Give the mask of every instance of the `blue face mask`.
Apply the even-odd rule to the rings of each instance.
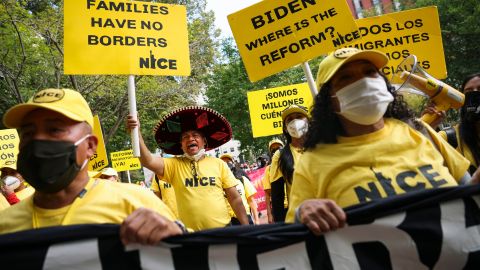
[[[91,135],[87,135],[75,143],[65,141],[33,140],[20,149],[18,156],[17,170],[26,180],[30,185],[40,192],[47,193],[55,193],[67,187],[84,167],[87,163],[87,158],[80,167],[76,162],[76,150],[78,145]]]

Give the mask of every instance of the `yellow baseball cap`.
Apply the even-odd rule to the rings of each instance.
[[[41,109],[41,108],[57,112],[75,121],[81,122],[86,121],[93,129],[93,116],[90,108],[87,102],[79,92],[69,89],[45,89],[38,92],[25,103],[19,104],[9,109],[5,114],[3,118],[3,122],[6,127],[13,128],[19,128],[24,117],[30,112],[37,109]]]
[[[388,57],[383,53],[379,51],[373,50],[360,50],[356,48],[343,48],[335,51],[329,54],[319,65],[319,69],[317,74],[316,85],[319,92],[322,86],[329,81],[338,70],[341,67],[346,63],[358,60],[366,60],[372,63],[379,69],[385,66],[388,62]]]
[[[232,155],[227,153],[228,154],[222,154],[220,157],[220,159],[227,158],[233,161],[234,161],[233,156]]]
[[[269,142],[268,149],[270,150],[272,146],[272,145],[276,144],[280,144],[283,148],[284,147],[284,143],[280,140],[276,138],[274,139],[273,139]]]
[[[114,176],[118,177],[118,173],[117,172],[114,168],[108,167],[107,167],[103,169],[94,176],[95,177],[100,177],[101,175]]]
[[[305,107],[293,104],[293,105],[288,106],[287,108],[283,110],[281,114],[282,120],[282,122],[284,122],[286,117],[291,114],[294,113],[300,113],[304,115],[308,118],[309,118],[308,111],[309,110]]]

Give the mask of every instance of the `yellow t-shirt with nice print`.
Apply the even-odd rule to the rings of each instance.
[[[163,180],[172,184],[177,200],[177,207],[180,219],[187,227],[196,231],[212,228],[223,227],[229,224],[231,218],[229,214],[224,195],[224,189],[230,188],[236,186],[236,180],[226,163],[220,159],[206,156],[197,162],[192,161],[184,157],[180,157],[164,158],[164,171]],[[195,172],[198,177],[193,177]]]
[[[161,193],[161,200],[170,208],[177,218],[178,218],[178,213],[175,192],[171,184],[166,182],[162,180],[156,180],[157,176],[154,176],[153,180],[152,178],[151,190]]]
[[[293,222],[295,209],[306,199],[319,198],[326,198],[334,200],[339,206],[344,207],[418,190],[454,186],[465,174],[470,163],[454,149],[433,130],[427,126],[426,127],[437,146],[433,145],[432,141],[408,125],[400,121],[392,119],[385,119],[385,126],[381,129],[372,133],[353,137],[338,137],[338,144],[319,144],[313,149],[305,152],[295,168],[293,185],[290,200],[290,206],[287,215],[287,222]]]
[[[106,223],[121,224],[125,218],[137,209],[142,207],[151,209],[171,220],[175,220],[174,216],[170,209],[158,198],[150,191],[136,185],[109,181],[105,181],[98,179],[90,179],[84,190],[77,197],[72,204],[58,209],[46,209],[37,207],[33,203],[33,195],[8,208],[0,212],[0,234],[51,226],[82,224],[93,224]]]

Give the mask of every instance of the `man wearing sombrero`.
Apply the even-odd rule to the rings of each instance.
[[[140,134],[141,164],[153,171],[161,179],[172,184],[176,195],[179,217],[189,229],[198,230],[227,226],[230,222],[230,216],[224,198],[225,194],[241,224],[248,224],[247,215],[240,196],[235,187],[237,183],[232,173],[224,162],[220,159],[206,156],[205,151],[219,147],[230,140],[232,136],[231,126],[225,118],[217,112],[209,108],[196,106],[190,106],[172,111],[163,117],[154,129],[156,142],[165,153],[177,156],[171,158],[155,157],[151,155]],[[137,120],[129,115],[127,123],[128,128],[132,129],[139,125]]]

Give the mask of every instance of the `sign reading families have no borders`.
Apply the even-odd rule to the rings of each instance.
[[[188,37],[185,6],[138,1],[120,0],[64,0],[64,12],[65,74],[110,74],[153,75],[175,75],[186,76],[190,74],[190,67]]]

